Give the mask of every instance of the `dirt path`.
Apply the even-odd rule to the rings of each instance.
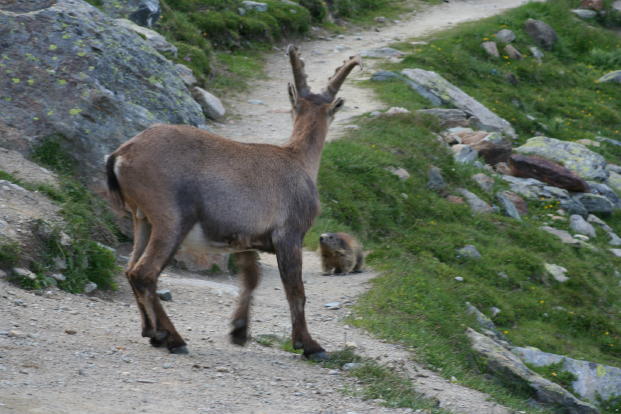
[[[151,348],[139,334],[139,317],[126,281],[120,279],[119,290],[104,299],[52,291],[40,296],[15,288],[0,279],[0,414],[45,414],[123,414],[135,412],[188,414],[213,413],[406,413],[412,410],[383,408],[380,401],[365,401],[340,391],[357,389],[356,380],[339,371],[332,371],[300,360],[299,356],[251,342],[246,348],[233,347],[228,341],[229,320],[237,294],[236,281],[230,277],[210,278],[169,270],[161,277],[160,288],[170,288],[175,299],[166,306],[178,329],[188,341],[191,353],[187,356],[170,355],[165,351]],[[453,412],[476,414],[509,413],[507,409],[487,401],[487,395],[451,383],[411,361],[411,353],[399,346],[382,342],[342,322],[355,298],[367,289],[374,274],[370,272],[344,277],[321,277],[317,254],[304,252],[304,275],[308,298],[307,313],[310,329],[316,339],[329,350],[341,348],[348,342],[356,343],[358,353],[397,367],[413,379],[416,389],[439,400],[441,406]],[[302,45],[312,85],[319,88],[341,61],[360,50],[383,46],[397,37],[404,38],[425,34],[459,21],[484,17],[519,4],[522,0],[455,1],[432,8],[381,32],[361,32],[330,41],[312,41]],[[269,56],[267,71],[272,78],[257,83],[256,88],[233,106],[246,117],[217,127],[221,134],[242,140],[282,143],[291,128],[285,86],[290,76],[284,54]],[[262,257],[263,279],[255,297],[251,334],[289,335],[290,324],[289,315],[273,255]],[[349,118],[380,106],[369,91],[349,82],[340,94],[350,102],[333,129],[333,137],[343,130]],[[339,310],[327,310],[323,304],[336,301],[342,303]],[[253,99],[263,101],[261,105],[246,103]],[[355,76],[360,78],[370,75],[368,70]]]

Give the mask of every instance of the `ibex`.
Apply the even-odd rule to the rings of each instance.
[[[150,344],[156,347],[165,345],[171,353],[188,353],[187,347],[165,312],[156,294],[158,276],[182,243],[200,243],[204,248],[233,253],[243,281],[243,289],[233,318],[231,336],[233,344],[244,345],[248,338],[249,306],[260,275],[257,251],[275,253],[281,278],[289,305],[292,323],[292,345],[310,359],[323,359],[327,357],[325,351],[309,334],[305,318],[305,295],[302,277],[302,244],[304,236],[319,211],[319,199],[316,184],[321,155],[329,125],[337,111],[342,108],[344,101],[336,96],[345,79],[356,65],[361,65],[360,57],[352,57],[336,70],[321,94],[312,93],[307,83],[304,65],[295,46],[288,46],[287,53],[292,67],[294,83],[287,86],[294,120],[293,132],[288,143],[282,147],[264,144],[249,144],[232,141],[193,127],[177,125],[154,125],[123,144],[109,156],[106,164],[108,185],[111,196],[132,214],[134,243],[126,273],[142,317],[142,336],[150,338]]]

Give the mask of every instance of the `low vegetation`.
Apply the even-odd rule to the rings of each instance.
[[[382,274],[358,304],[356,317],[350,321],[382,337],[411,346],[418,357],[447,377],[454,376],[459,383],[486,391],[501,403],[530,412],[539,412],[524,403],[531,395],[488,378],[472,359],[464,329],[477,324],[465,310],[467,300],[492,318],[492,306],[501,310],[492,320],[514,345],[537,347],[548,352],[614,365],[621,366],[621,341],[619,269],[621,262],[607,251],[607,240],[602,236],[594,241],[597,250],[580,249],[563,244],[537,227],[551,223],[557,208],[553,203],[529,202],[530,215],[522,222],[496,215],[473,215],[466,205],[453,204],[426,188],[429,166],[439,166],[451,189],[465,187],[490,203],[495,201],[469,178],[479,169],[457,164],[433,135],[438,130],[431,119],[408,114],[359,120],[360,129],[347,138],[327,145],[319,177],[323,213],[306,240],[308,247],[316,247],[318,235],[326,231],[347,231],[357,235],[371,252],[366,260]],[[614,56],[621,45],[621,40],[600,26],[605,22],[587,23],[577,20],[568,10],[579,2],[562,0],[553,2],[529,4],[504,15],[435,35],[427,45],[397,44],[411,54],[399,65],[385,65],[390,69],[417,67],[437,71],[515,125],[522,141],[540,132],[567,141],[599,135],[620,139],[621,88],[595,82],[602,75],[615,67],[605,59],[594,59],[596,55]],[[522,61],[488,58],[480,45],[504,27],[516,31],[518,49],[528,52],[528,37],[521,29],[526,18],[542,19],[556,28],[561,39],[557,48],[547,53],[541,66],[530,57]],[[417,109],[429,105],[399,82],[383,82],[372,85],[387,105]],[[547,275],[543,263],[555,263],[568,269],[569,281],[562,285]],[[479,261],[458,256],[457,249],[469,244],[475,245],[482,255]],[[595,150],[617,163],[621,154],[618,149],[603,145]],[[386,167],[404,167],[412,177],[403,181],[388,171]],[[621,232],[621,214],[605,219],[617,232]],[[504,79],[510,72],[519,79],[515,86]],[[603,404],[602,412],[616,412]]]

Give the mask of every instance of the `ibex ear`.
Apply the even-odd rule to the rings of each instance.
[[[335,113],[339,111],[343,107],[345,102],[344,99],[340,98],[338,98],[332,103],[331,103],[329,111],[331,116],[334,116]]]
[[[293,108],[295,109],[297,101],[297,92],[293,84],[292,83],[288,83],[288,91],[289,99]]]

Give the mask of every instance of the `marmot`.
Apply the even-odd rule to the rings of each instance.
[[[352,236],[346,233],[324,233],[319,237],[323,274],[328,275],[332,274],[333,269],[335,274],[358,273],[362,271],[364,256],[362,248],[358,241]]]

